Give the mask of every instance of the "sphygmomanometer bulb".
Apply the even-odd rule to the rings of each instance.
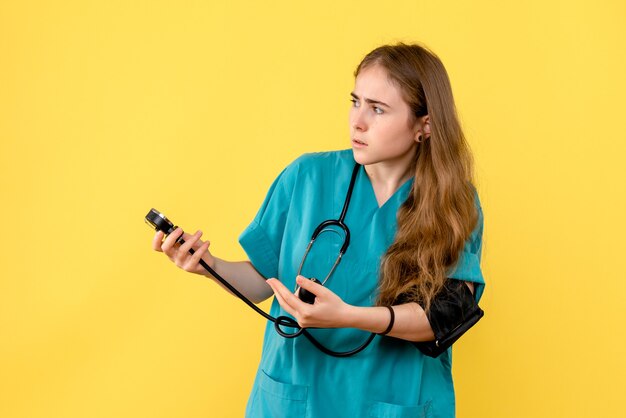
[[[300,287],[298,291],[298,296],[302,301],[306,303],[313,304],[315,300],[316,296],[316,295],[302,287]],[[321,284],[321,282],[315,278],[311,278],[309,279],[315,283]]]

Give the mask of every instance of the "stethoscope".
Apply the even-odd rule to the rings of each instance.
[[[303,258],[298,269],[297,275],[301,275],[302,269],[305,263],[307,257],[316,240],[320,234],[327,231],[337,232],[330,227],[336,226],[343,230],[344,241],[341,247],[338,255],[329,272],[321,282],[315,278],[311,278],[310,280],[323,286],[330,277],[340,262],[350,243],[350,232],[348,227],[344,222],[348,207],[351,200],[351,196],[360,165],[357,163],[354,168],[342,211],[338,220],[328,220],[324,221],[317,226],[313,233],[310,241],[306,248]],[[297,285],[293,293],[297,292],[300,299],[305,302],[310,304],[314,303],[315,295]]]
[[[214,277],[250,307],[265,318],[273,322],[277,333],[285,338],[294,338],[303,334],[314,346],[324,353],[336,357],[346,357],[354,355],[362,351],[369,345],[376,335],[372,332],[365,342],[355,349],[343,352],[336,352],[325,347],[304,328],[300,327],[293,318],[281,315],[275,318],[260,309],[211,268],[202,259],[198,262]],[[355,182],[361,165],[356,163],[354,167],[341,214],[337,220],[325,220],[317,226],[306,249],[297,274],[300,275],[306,259],[315,241],[321,233],[329,230],[335,231],[329,227],[337,227],[344,231],[344,242],[335,261],[328,274],[322,282],[314,278],[312,280],[322,285],[328,280],[340,262],[350,243],[350,231],[344,220],[347,212]],[[162,214],[153,208],[145,218],[146,223],[158,231],[162,231],[167,235],[174,231],[177,227]],[[298,286],[297,285],[298,297],[305,302],[314,303],[315,295]],[[295,328],[296,332],[285,332],[280,326]],[[176,242],[181,245],[185,242],[181,235]],[[196,251],[192,249],[188,250],[192,254]]]

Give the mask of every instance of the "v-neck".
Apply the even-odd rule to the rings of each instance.
[[[414,178],[414,176],[412,176],[403,183],[385,202],[381,205],[379,205],[378,200],[375,193],[372,182],[367,173],[364,166],[360,166],[359,175],[363,178],[362,182],[367,183],[367,188],[369,191],[370,198],[373,200],[376,210],[379,211],[388,206],[390,201],[397,200],[400,195],[404,194],[405,190],[411,185]]]

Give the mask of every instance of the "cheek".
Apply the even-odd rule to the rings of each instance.
[[[401,147],[408,142],[412,142],[413,135],[412,131],[399,122],[390,120],[379,124],[378,128],[382,138],[384,136],[385,141],[395,145],[396,144]]]

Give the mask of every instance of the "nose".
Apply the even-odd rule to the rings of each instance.
[[[352,128],[356,131],[362,132],[367,130],[367,125],[363,111],[361,107],[352,107],[350,115],[350,124]]]

